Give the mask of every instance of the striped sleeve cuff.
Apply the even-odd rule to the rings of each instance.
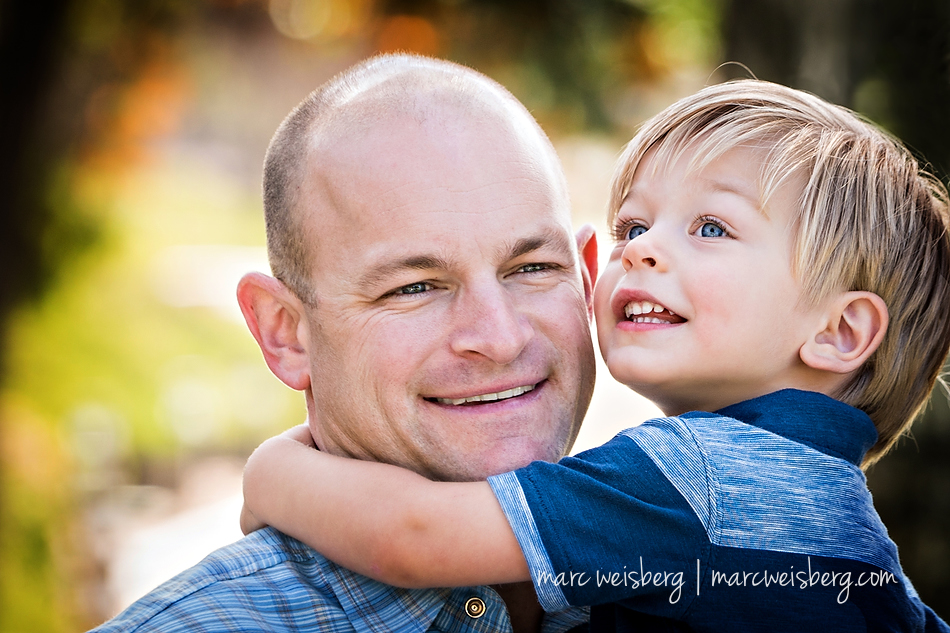
[[[556,578],[552,564],[544,546],[523,490],[514,472],[509,472],[489,477],[488,481],[518,541],[529,568],[533,583],[541,606],[548,612],[560,611],[570,606]]]

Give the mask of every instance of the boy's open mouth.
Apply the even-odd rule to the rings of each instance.
[[[648,301],[633,301],[625,305],[624,309],[624,313],[628,321],[636,323],[650,323],[659,324],[666,323],[670,324],[686,322],[683,318],[661,305]]]

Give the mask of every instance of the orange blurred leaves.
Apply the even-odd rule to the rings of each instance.
[[[89,145],[84,149],[81,161],[84,166],[115,172],[148,159],[150,145],[156,141],[169,136],[178,130],[190,98],[191,88],[187,71],[182,64],[165,57],[147,63],[129,84],[107,84],[98,89],[89,100],[86,110],[87,138],[91,139]]]
[[[439,55],[441,48],[441,38],[435,26],[430,21],[423,17],[411,15],[395,15],[386,18],[381,27],[377,36],[376,45],[379,52],[391,52],[402,51],[434,56]]]

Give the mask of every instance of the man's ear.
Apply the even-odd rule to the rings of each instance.
[[[598,271],[598,252],[595,227],[590,224],[584,224],[576,234],[580,265],[589,317],[593,319],[593,286],[596,280]]]
[[[876,294],[864,291],[852,291],[843,293],[832,302],[823,329],[805,343],[800,350],[800,357],[805,364],[813,368],[840,374],[847,374],[859,368],[879,346],[885,334],[888,323],[888,312],[885,302]]]
[[[237,288],[237,299],[248,327],[261,349],[266,363],[272,372],[284,383],[295,390],[304,390],[310,386],[308,344],[303,304],[281,281],[261,273],[248,273],[240,281]]]

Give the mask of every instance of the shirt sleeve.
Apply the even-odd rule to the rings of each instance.
[[[522,469],[489,478],[489,482],[522,548],[541,605],[549,612],[571,606],[588,606],[620,601],[640,611],[675,618],[688,607],[695,584],[697,562],[709,556],[710,546],[703,524],[688,503],[634,439],[642,427],[634,427],[602,446],[564,459],[557,463],[535,462]],[[681,437],[671,437],[669,441],[681,441]],[[656,436],[657,426],[650,431]]]

